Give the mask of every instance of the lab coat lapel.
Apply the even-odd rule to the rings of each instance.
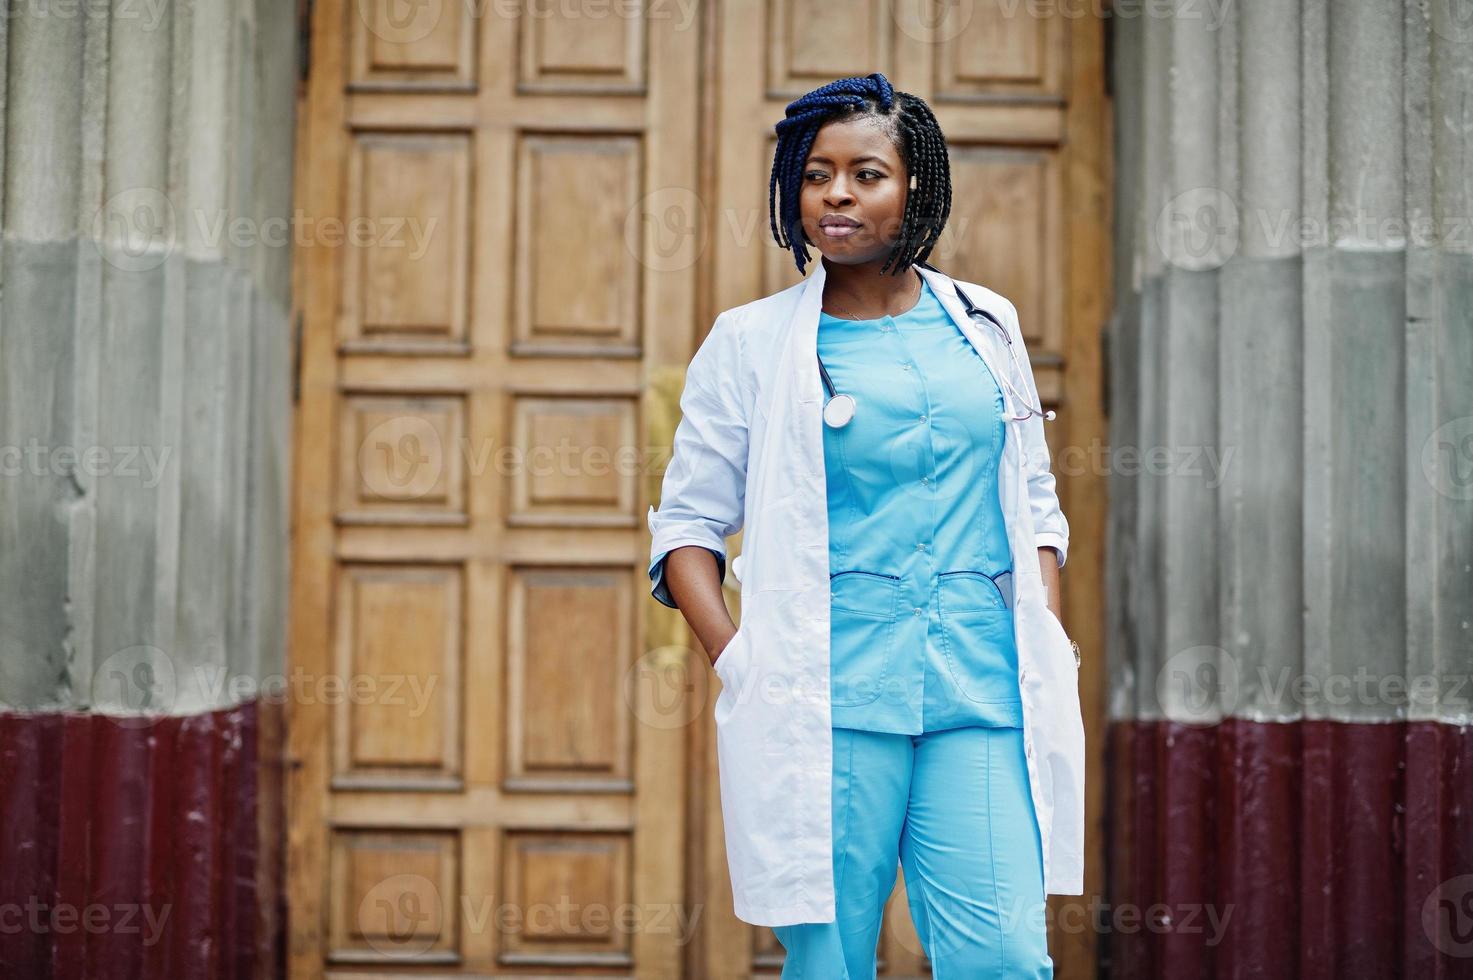
[[[809,414],[821,423],[821,407],[824,391],[818,368],[817,334],[826,272],[825,264],[821,260],[816,263],[814,270],[806,280],[793,317],[788,346],[791,353],[789,368],[792,372],[792,390],[800,402],[816,406]],[[805,417],[805,423],[812,420]],[[819,432],[821,449],[821,429]]]
[[[771,398],[759,446],[749,466],[743,551],[752,557],[743,570],[741,627],[719,660],[722,688],[714,712],[723,819],[736,915],[745,922],[772,926],[834,920],[836,909],[832,853],[832,736],[828,693],[829,647],[828,533],[821,418],[822,386],[817,366],[817,331],[824,276],[822,263],[773,313],[786,318],[786,335],[774,338]]]
[[[996,380],[1004,398],[1004,411],[1010,418],[1014,413],[1014,407],[1006,385],[1002,383],[1006,375],[1001,372],[1007,360],[1006,351],[998,349],[1001,342],[997,337],[995,329],[983,330],[966,312],[965,306],[957,295],[948,276],[919,266],[914,266],[930,285],[949,315],[978,353]]]

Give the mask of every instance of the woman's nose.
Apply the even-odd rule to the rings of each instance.
[[[825,193],[825,202],[836,206],[853,201],[847,186],[847,182],[843,179],[837,177],[830,181]]]

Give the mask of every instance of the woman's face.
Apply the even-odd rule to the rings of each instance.
[[[832,262],[849,265],[883,261],[897,240],[905,210],[909,176],[897,150],[876,120],[864,117],[827,123],[818,131],[803,170],[800,199],[801,228],[807,240]]]

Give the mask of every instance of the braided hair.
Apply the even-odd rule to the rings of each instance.
[[[901,229],[880,273],[894,267],[894,274],[899,275],[912,263],[926,260],[938,240],[950,210],[951,184],[948,155],[943,134],[929,106],[920,98],[894,90],[884,75],[877,72],[866,76],[842,78],[818,88],[787,105],[784,119],[776,124],[777,141],[770,180],[769,209],[771,231],[779,247],[792,250],[799,273],[803,275],[809,255],[806,245],[811,244],[802,231],[799,199],[805,163],[820,127],[831,121],[874,117],[895,146],[911,177]]]

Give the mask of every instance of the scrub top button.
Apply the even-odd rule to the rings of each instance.
[[[922,422],[926,422],[927,420],[927,416],[923,414],[919,416],[919,421]]]
[[[914,615],[919,616],[923,614],[923,607],[914,607]]]

